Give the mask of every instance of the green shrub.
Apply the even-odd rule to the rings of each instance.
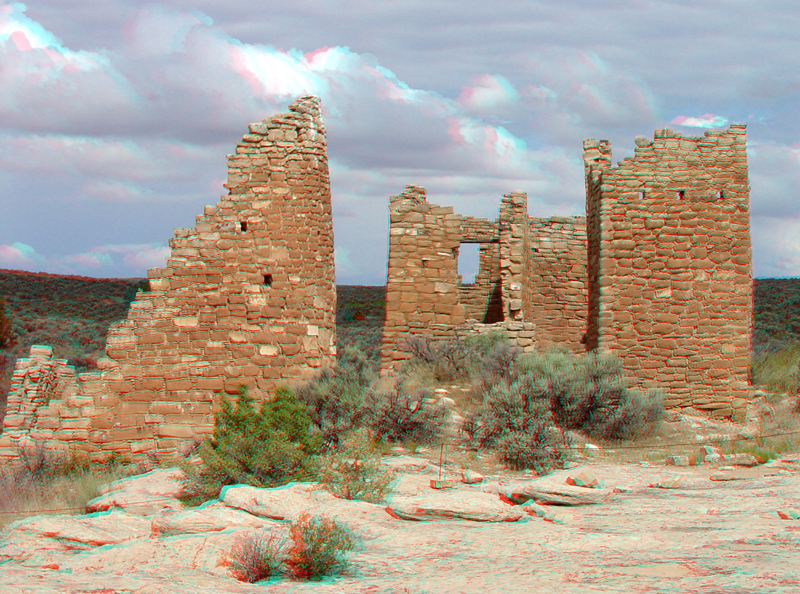
[[[359,426],[363,410],[364,397],[377,377],[376,370],[363,351],[353,347],[347,347],[336,368],[323,370],[318,377],[299,388],[297,392],[297,399],[309,406],[310,420],[320,429],[323,449],[338,449],[342,435]]]
[[[324,487],[336,495],[345,499],[381,503],[393,479],[392,473],[382,464],[380,454],[373,445],[368,431],[361,429],[352,433],[345,441],[344,451],[324,456],[319,463],[320,481]]]
[[[228,562],[233,574],[238,580],[253,583],[274,576],[279,575],[281,566],[285,540],[278,538],[276,534],[263,530],[254,533],[238,535],[228,557]]]
[[[392,390],[385,392],[370,391],[365,396],[361,417],[363,425],[373,430],[381,439],[395,441],[409,440],[431,444],[441,436],[447,410],[441,406],[430,406],[428,402],[432,394],[429,390],[420,389],[410,392],[407,388],[406,382],[396,381]]]
[[[6,315],[5,310],[5,299],[0,298],[0,348],[5,348],[13,343],[14,337],[12,324]]]
[[[242,385],[235,408],[227,398],[221,398],[213,438],[203,442],[198,451],[204,463],[198,470],[187,462],[181,465],[187,476],[186,492],[198,501],[217,497],[223,486],[231,484],[246,484],[258,487],[277,487],[292,481],[311,479],[315,476],[313,455],[320,451],[321,441],[319,435],[311,432],[311,422],[305,406],[297,400],[293,392],[285,387],[278,387],[272,401],[264,402],[257,411],[246,389]]]
[[[324,516],[311,518],[308,514],[302,514],[290,525],[289,536],[291,541],[285,562],[289,573],[298,579],[316,581],[325,576],[344,570],[348,563],[346,553],[353,551],[355,547],[354,539],[347,528]]]
[[[593,438],[613,441],[638,438],[652,433],[662,418],[663,412],[662,397],[658,391],[650,390],[644,392],[628,388],[628,381],[623,372],[621,360],[616,355],[591,353],[580,357],[565,358],[563,354],[555,354],[551,362],[547,362],[547,355],[540,355],[540,360],[532,362],[531,367],[538,367],[541,375],[549,381],[550,404],[556,424],[563,429],[579,431]]]
[[[500,459],[511,467],[517,469],[531,468],[539,472],[562,466],[568,457],[571,442],[568,436],[555,425],[549,402],[549,382],[543,378],[537,378],[531,373],[526,373],[509,382],[501,382],[492,387],[480,408],[466,417],[464,427],[472,442],[480,447],[490,447],[496,450]]]

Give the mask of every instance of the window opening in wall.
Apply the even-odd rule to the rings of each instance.
[[[243,232],[247,231],[248,227],[248,223],[245,221],[241,221],[240,224],[241,231]]]
[[[461,277],[462,284],[474,284],[476,275],[479,268],[479,259],[480,245],[476,243],[466,243],[461,245],[458,251],[458,273]]]
[[[645,198],[645,193],[644,191],[640,191],[639,193],[638,191],[638,199],[640,200],[644,200]]]
[[[722,190],[721,189],[718,193],[717,198],[721,200],[725,198],[724,191]]]
[[[685,190],[679,190],[677,193],[677,199],[682,200],[686,199],[685,198]]]
[[[273,278],[272,274],[263,274],[263,278],[264,284],[265,286],[270,287],[272,286]]]

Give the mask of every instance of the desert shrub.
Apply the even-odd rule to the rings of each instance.
[[[413,336],[403,339],[403,349],[411,353],[412,357],[408,364],[408,368],[429,373],[434,382],[451,382],[466,378],[468,373],[469,358],[468,350],[464,341],[456,337],[448,340],[435,340],[422,336]]]
[[[793,342],[788,343],[781,343],[774,347],[765,347],[754,352],[751,361],[751,372],[753,384],[762,386],[771,391],[781,393],[796,394],[800,388],[800,344]]]
[[[521,352],[519,348],[506,339],[502,333],[490,333],[474,337],[482,340],[473,342],[468,340],[467,344],[471,347],[471,360],[472,392],[479,395],[483,394],[502,381],[512,381],[518,376],[518,359]]]
[[[364,426],[371,428],[382,440],[403,441],[408,440],[425,443],[433,443],[441,434],[445,419],[446,409],[441,406],[430,406],[428,401],[431,395],[430,390],[420,389],[410,391],[405,381],[397,381],[391,390],[384,392],[370,391],[365,396],[361,418]]]
[[[355,550],[355,541],[349,530],[335,521],[324,516],[311,518],[308,514],[302,514],[290,525],[289,534],[290,543],[285,563],[290,574],[299,579],[316,581],[325,576],[342,571],[348,564],[347,553]]]
[[[14,335],[11,321],[10,321],[5,312],[5,299],[0,298],[0,348],[5,348],[11,345],[14,339]]]
[[[311,421],[321,430],[322,447],[326,450],[338,448],[341,436],[357,427],[361,419],[365,394],[369,391],[371,385],[377,378],[377,372],[363,351],[347,346],[335,369],[325,369],[313,380],[300,387],[297,391],[297,399],[308,406]]]
[[[501,382],[493,386],[485,398],[481,407],[466,417],[463,429],[476,446],[494,448],[503,462],[516,469],[531,468],[539,472],[562,466],[567,459],[571,443],[568,435],[555,425],[549,401],[549,381],[544,378],[537,378],[531,373],[525,373],[510,382]]]
[[[591,353],[581,357],[567,357],[563,354],[554,354],[552,361],[547,361],[547,355],[540,355],[538,360],[529,365],[540,370],[540,374],[548,380],[551,408],[556,424],[563,429],[579,431],[593,438],[613,441],[638,438],[653,433],[663,414],[663,406],[661,394],[654,390],[642,391],[630,389],[619,358],[615,355]]]
[[[382,464],[380,454],[373,445],[370,432],[364,429],[355,430],[344,442],[345,446],[343,451],[323,456],[319,462],[320,483],[328,490],[344,499],[378,503],[382,502],[393,479],[391,472]]]
[[[504,369],[510,365],[516,357],[518,349],[509,342],[505,333],[501,331],[491,331],[486,333],[470,335],[463,339],[456,336],[450,339],[435,340],[424,336],[407,337],[403,343],[403,348],[413,356],[406,366],[406,374],[419,376],[421,381],[447,382],[472,380],[474,384],[491,386],[495,376],[503,373]],[[486,376],[486,381],[481,382],[482,376]]]
[[[275,487],[297,480],[309,479],[315,477],[313,455],[319,451],[321,444],[320,436],[311,431],[311,423],[306,406],[298,401],[292,391],[284,387],[278,387],[272,401],[264,402],[257,411],[246,389],[242,385],[235,408],[224,396],[220,400],[220,411],[215,414],[216,422],[213,438],[203,442],[198,452],[204,463],[199,469],[185,461],[181,467],[187,474],[186,492],[195,498],[204,500],[217,497],[223,486],[231,484],[246,484],[258,487]]]
[[[238,535],[228,556],[228,562],[233,574],[238,580],[252,583],[280,574],[285,539],[280,539],[276,534],[261,530],[255,533],[243,534]]]
[[[348,564],[347,554],[355,549],[355,540],[348,529],[326,516],[316,517],[303,513],[289,525],[289,540],[263,530],[237,537],[227,559],[232,572],[237,579],[251,583],[286,573],[297,579],[316,581],[323,577],[344,570]]]

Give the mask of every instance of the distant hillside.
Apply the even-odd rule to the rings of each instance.
[[[57,357],[67,359],[80,370],[92,369],[97,359],[103,355],[107,330],[112,323],[123,318],[138,289],[147,285],[142,279],[103,279],[24,272],[0,269],[0,296],[6,299],[6,315],[11,320],[17,339],[14,345],[0,351],[0,419],[3,413],[11,374],[16,358],[27,353],[32,344],[45,344],[53,346]],[[800,341],[800,279],[755,279],[754,349],[762,349],[789,341]],[[340,352],[348,345],[357,344],[366,350],[373,359],[377,358],[380,345],[380,335],[385,309],[385,287],[339,285],[337,289],[337,322],[338,344]]]
[[[754,348],[776,343],[791,341],[800,342],[800,278],[791,278],[789,279],[756,279],[754,290],[754,327],[753,340]]]
[[[3,415],[11,376],[16,359],[27,354],[32,344],[44,344],[53,346],[56,357],[67,359],[80,370],[93,369],[98,358],[104,356],[105,340],[108,328],[113,322],[123,319],[138,289],[148,286],[144,279],[105,279],[37,273],[0,269],[0,297],[5,298],[7,317],[11,320],[16,339],[14,344],[0,351],[0,420]],[[384,287],[343,286],[337,287],[338,300],[337,319],[340,348],[357,343],[375,358],[379,349],[380,334],[384,313]]]

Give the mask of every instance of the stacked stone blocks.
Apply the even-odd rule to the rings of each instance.
[[[584,143],[587,193],[589,272],[589,318],[587,341],[591,347],[619,353],[626,369],[639,385],[662,387],[667,394],[667,406],[694,406],[711,410],[718,416],[741,414],[747,398],[753,297],[749,221],[749,193],[744,126],[732,125],[728,131],[708,131],[702,138],[686,137],[667,129],[657,131],[653,142],[638,136],[635,155],[612,167],[608,142],[588,140]]]
[[[586,217],[538,219],[527,216],[527,196],[519,191],[503,196],[497,222],[481,220],[488,232],[481,246],[480,268],[474,286],[461,286],[457,271],[457,246],[468,240],[463,217],[426,201],[424,189],[414,186],[390,200],[390,246],[382,362],[384,369],[396,369],[409,354],[403,352],[403,338],[423,334],[437,339],[502,328],[525,349],[562,346],[574,351],[594,350],[618,353],[635,386],[661,388],[668,406],[693,406],[711,411],[714,416],[742,416],[747,399],[752,318],[752,278],[745,126],[733,125],[726,131],[709,131],[701,138],[686,137],[667,129],[657,131],[653,141],[637,136],[635,155],[612,167],[610,142],[585,140]],[[500,322],[487,326],[481,299],[490,286],[493,298],[502,302]]]
[[[115,451],[137,460],[149,454],[174,454],[180,444],[213,432],[213,405],[218,393],[235,394],[243,384],[257,400],[267,399],[278,383],[301,380],[335,361],[335,290],[331,206],[324,125],[318,99],[306,96],[290,106],[290,112],[251,125],[228,159],[228,195],[203,211],[193,229],[176,229],[166,268],[148,270],[150,291],[139,291],[126,319],[109,329],[105,357],[98,362],[99,374],[77,374],[62,361],[53,360],[47,349],[32,349],[30,359],[18,361],[0,444],[0,458],[14,458],[20,439],[48,437],[52,446],[67,446],[100,460]]]

